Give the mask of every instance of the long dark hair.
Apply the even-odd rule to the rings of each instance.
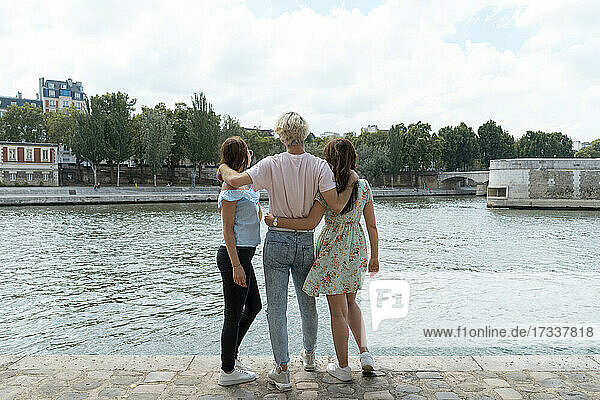
[[[247,169],[249,160],[248,151],[248,147],[245,141],[240,136],[233,136],[225,140],[222,144],[220,154],[220,163],[225,164],[237,172],[242,172]]]
[[[357,155],[354,147],[348,139],[344,138],[334,138],[325,145],[323,153],[324,158],[330,165],[336,181],[336,189],[339,194],[346,189],[352,170],[356,169],[357,161]],[[350,198],[341,213],[344,214],[351,210],[357,198],[358,190],[358,184],[355,182]]]

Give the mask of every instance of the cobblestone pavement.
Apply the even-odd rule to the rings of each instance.
[[[336,398],[374,400],[378,399],[433,400],[467,399],[472,400],[509,400],[516,399],[539,400],[569,400],[600,399],[600,355],[534,356],[376,357],[377,372],[369,376],[361,375],[356,357],[350,360],[355,375],[352,384],[341,383],[324,372],[328,357],[319,357],[316,372],[304,372],[297,358],[291,364],[293,390],[284,394],[278,392],[266,381],[266,374],[273,364],[268,357],[242,357],[242,361],[252,367],[259,376],[256,381],[230,388],[222,388],[217,385],[219,357],[189,356],[146,356],[42,355],[34,356],[12,355],[0,355],[0,400],[27,399],[50,399],[69,400],[92,399],[273,399],[325,399]]]

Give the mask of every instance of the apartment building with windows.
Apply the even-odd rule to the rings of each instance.
[[[23,106],[27,103],[32,105],[36,107],[42,107],[42,102],[38,99],[35,100],[31,99],[27,99],[23,98],[22,93],[18,92],[16,97],[8,97],[0,96],[0,118],[5,113],[10,105],[14,105]]]
[[[68,108],[72,105],[79,110],[85,110],[86,95],[83,90],[82,83],[78,81],[75,82],[70,78],[64,81],[56,80],[47,80],[43,77],[39,79],[39,97],[42,103],[44,113],[45,112],[54,112]]]
[[[40,143],[26,143],[0,142],[0,182],[7,186],[25,185],[38,186],[58,186],[58,162],[57,158],[58,144]]]

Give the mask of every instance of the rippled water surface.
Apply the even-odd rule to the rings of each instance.
[[[215,253],[221,239],[219,214],[215,204],[160,204],[53,207],[0,208],[0,353],[218,354],[222,312],[221,279],[215,264]],[[411,284],[410,309],[406,319],[383,321],[378,331],[368,330],[371,349],[378,354],[487,354],[552,352],[579,353],[599,350],[600,340],[545,341],[529,339],[445,340],[424,338],[423,329],[463,326],[476,327],[522,324],[554,323],[563,324],[600,324],[600,212],[580,211],[487,210],[483,198],[461,197],[456,198],[420,198],[376,201],[376,210],[381,240],[381,279],[405,279]],[[243,353],[270,354],[266,315],[263,310],[248,335]],[[333,354],[326,299],[318,299],[320,324],[319,347],[322,353]],[[290,352],[296,352],[302,340],[297,305],[290,284],[289,318]],[[253,260],[265,303],[261,249]],[[361,301],[368,325],[371,321],[367,298]]]

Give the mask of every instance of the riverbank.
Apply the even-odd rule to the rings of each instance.
[[[376,357],[377,371],[369,376],[361,375],[357,358],[352,356],[353,383],[343,383],[325,373],[325,364],[332,358],[318,357],[316,372],[304,372],[298,357],[293,357],[290,365],[293,389],[285,394],[278,393],[267,381],[266,374],[273,364],[270,357],[241,357],[258,374],[258,380],[229,389],[217,385],[219,357],[190,356],[78,355],[0,355],[0,399],[95,399],[99,398],[138,399],[314,399],[340,398],[372,400],[378,399],[434,400],[509,400],[598,399],[600,395],[600,354],[592,355],[464,356],[451,357],[433,356]]]
[[[96,190],[90,187],[0,187],[0,206],[76,205],[81,204],[121,204],[144,203],[170,203],[193,202],[216,202],[218,198],[219,188],[214,186],[204,187],[104,187]],[[375,198],[386,198],[424,196],[442,196],[475,195],[475,188],[466,188],[458,190],[441,190],[437,189],[431,190],[407,188],[373,188],[373,194]],[[261,199],[265,200],[269,197],[264,190],[261,194]]]

